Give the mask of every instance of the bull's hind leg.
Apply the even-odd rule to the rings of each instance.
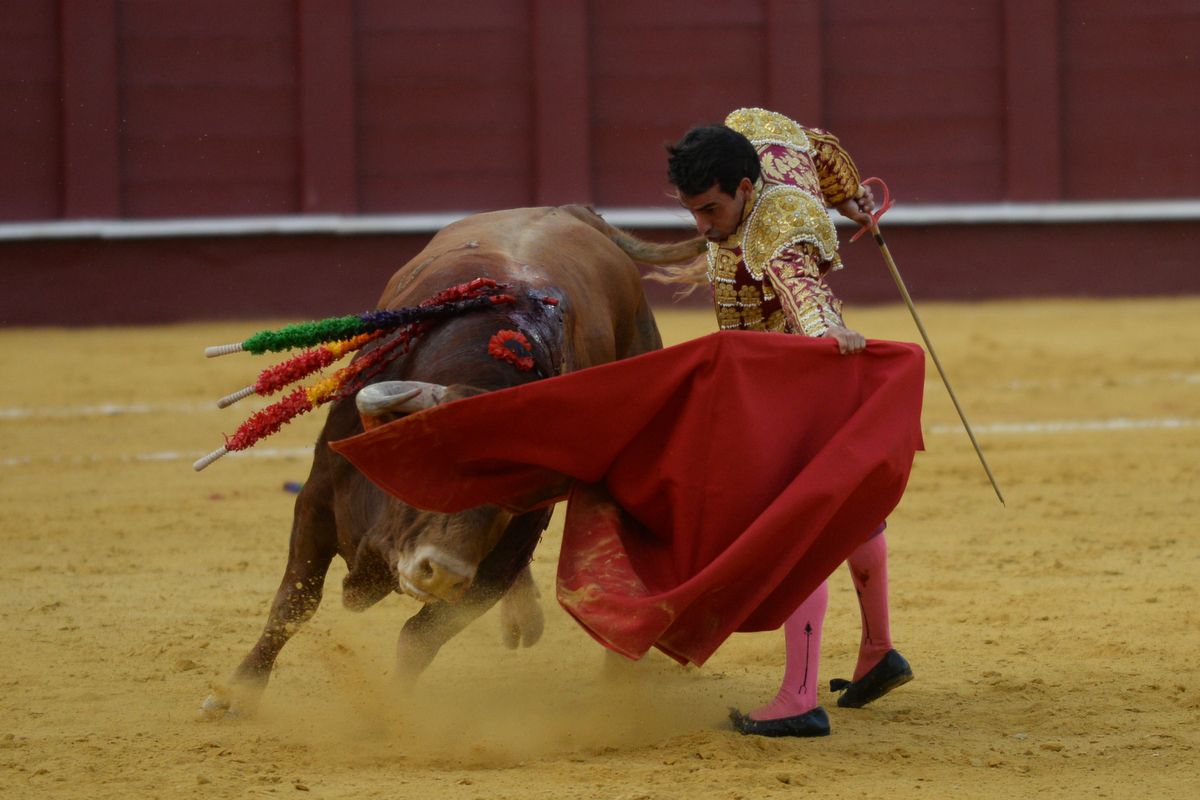
[[[474,581],[461,600],[456,603],[435,602],[427,604],[406,622],[399,636],[397,646],[396,679],[402,689],[409,689],[433,660],[442,646],[488,610],[510,589],[525,595],[513,597],[521,614],[503,622],[518,622],[528,625],[518,632],[516,639],[524,638],[528,647],[540,636],[542,623],[540,608],[533,615],[528,608],[530,602],[536,604],[536,592],[528,567],[534,550],[550,518],[551,511],[547,509],[519,516],[512,521],[501,540],[480,565]]]
[[[227,686],[217,687],[201,706],[206,716],[235,716],[252,712],[268,681],[277,656],[289,639],[316,611],[321,600],[325,578],[337,546],[335,522],[328,501],[331,491],[327,479],[321,480],[315,468],[296,502],[287,566],[271,607],[265,627],[257,642],[232,675]]]

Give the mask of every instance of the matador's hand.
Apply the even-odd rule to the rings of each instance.
[[[870,215],[875,209],[874,197],[869,186],[861,185],[857,195],[834,206],[842,215],[852,220],[861,226],[871,226],[873,221]]]
[[[842,354],[851,354],[860,352],[865,349],[866,343],[865,337],[856,331],[842,326],[833,325],[822,336],[835,339]]]

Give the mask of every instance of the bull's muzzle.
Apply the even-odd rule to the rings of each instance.
[[[428,545],[417,548],[408,558],[402,557],[396,563],[397,582],[400,588],[406,593],[423,602],[440,601],[455,602],[461,599],[471,585],[477,569],[437,548]]]

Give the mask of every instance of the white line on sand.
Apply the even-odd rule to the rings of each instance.
[[[1112,418],[1091,420],[1061,420],[1034,422],[995,423],[972,426],[974,431],[981,435],[1074,433],[1079,432],[1111,432],[1179,429],[1200,427],[1200,419],[1184,418],[1139,419]],[[192,462],[201,457],[203,452],[160,451],[135,454],[37,457],[21,456],[0,458],[0,467],[17,467],[47,464],[84,465],[114,462]],[[227,457],[236,458],[248,457],[259,459],[276,460],[311,457],[313,450],[312,446],[295,448],[261,448],[231,453]],[[929,435],[959,434],[964,431],[960,424],[933,424],[924,429]]]
[[[1093,420],[1064,420],[1033,422],[998,423],[971,426],[977,434],[1027,434],[1164,429],[1180,429],[1200,426],[1200,420],[1183,418],[1145,419],[1112,418]],[[929,425],[927,432],[931,434],[944,434],[957,433],[963,430],[962,425],[946,424]]]
[[[173,414],[214,413],[221,411],[214,402],[141,403],[118,403],[114,402],[84,405],[46,406],[34,407],[26,406],[0,407],[0,422],[45,418],[49,419],[169,413]],[[1200,385],[1200,373],[1172,372],[1160,374],[1127,375],[1115,380],[1074,382],[1058,379],[1021,379],[995,384],[989,388],[999,391],[1027,391],[1033,389],[1077,389],[1092,386],[1111,387],[1121,385],[1139,386],[1176,383],[1190,385]],[[261,410],[272,401],[267,398],[249,398],[235,407],[246,413]],[[940,381],[935,378],[926,380],[926,392],[942,391]],[[975,387],[979,390],[989,387]]]
[[[60,419],[165,413],[176,414],[210,413],[219,411],[214,401],[210,403],[104,403],[88,405],[28,407],[0,407],[0,421],[36,419]],[[266,404],[261,402],[256,408],[251,402],[239,408],[254,411]]]
[[[159,451],[149,453],[73,456],[29,457],[30,456],[0,458],[0,467],[15,467],[50,464],[75,466],[115,462],[127,463],[142,462],[193,462],[207,453],[201,452]],[[294,448],[261,448],[229,453],[226,458],[250,458],[276,460],[312,457],[313,446]]]

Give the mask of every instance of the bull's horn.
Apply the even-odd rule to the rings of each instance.
[[[447,389],[442,385],[416,381],[386,381],[365,386],[356,394],[356,406],[361,414],[374,417],[389,413],[403,414],[414,413],[431,408],[441,402]]]

